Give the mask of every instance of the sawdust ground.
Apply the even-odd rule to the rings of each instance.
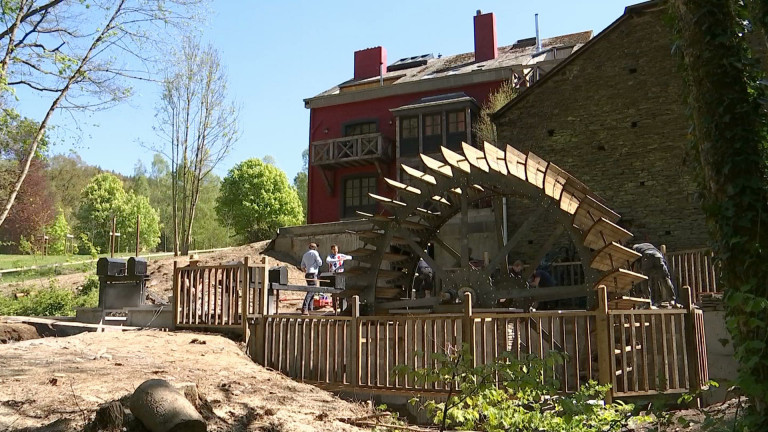
[[[146,379],[161,378],[173,383],[195,383],[202,398],[210,404],[212,411],[208,418],[209,430],[354,431],[364,430],[339,421],[340,418],[356,418],[371,413],[366,405],[348,402],[315,387],[293,381],[283,375],[266,369],[252,362],[235,342],[219,336],[193,333],[174,333],[155,331],[85,333],[70,337],[34,339],[0,346],[0,430],[21,430],[69,420],[68,428],[79,430],[101,404],[127,396]]]

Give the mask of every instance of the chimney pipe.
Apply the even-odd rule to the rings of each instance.
[[[475,54],[475,62],[483,62],[489,60],[496,59],[498,56],[495,17],[493,13],[482,14],[481,10],[477,10],[477,14],[474,18],[474,32]]]
[[[538,14],[537,12],[535,15],[535,22],[536,42],[536,51],[537,53],[541,51],[541,43],[539,31]]]

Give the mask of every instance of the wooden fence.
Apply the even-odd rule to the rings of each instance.
[[[262,289],[266,280],[267,261],[254,265],[249,265],[249,260],[246,256],[242,263],[226,265],[206,266],[193,265],[180,267],[174,262],[174,321],[176,328],[185,329],[195,328],[243,330],[247,336],[247,317],[258,315],[262,302],[261,295],[265,295],[266,290]]]
[[[353,297],[351,316],[313,316],[259,315],[251,320],[251,337],[248,342],[250,356],[258,363],[280,371],[297,380],[378,390],[444,391],[442,383],[420,384],[392,372],[395,365],[407,365],[415,369],[437,367],[435,354],[457,349],[465,342],[471,347],[475,364],[490,363],[505,351],[518,360],[533,356],[541,358],[552,350],[566,353],[565,361],[545,371],[545,378],[556,378],[564,392],[573,392],[590,379],[613,386],[608,398],[681,392],[699,388],[708,380],[702,313],[691,306],[689,288],[682,289],[684,309],[608,311],[606,291],[602,286],[598,295],[600,305],[596,311],[552,311],[528,313],[474,313],[467,298],[464,314],[360,317],[358,297]]]
[[[717,276],[716,263],[710,249],[695,249],[667,253],[666,258],[668,262],[673,280],[678,287],[687,286],[691,287],[694,294],[694,301],[699,302],[702,294],[720,292],[717,282]]]

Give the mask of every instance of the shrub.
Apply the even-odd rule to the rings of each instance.
[[[0,315],[37,316],[71,316],[75,314],[75,307],[96,307],[98,303],[98,289],[94,289],[89,279],[86,283],[90,287],[85,293],[82,288],[78,294],[70,290],[58,287],[55,281],[51,281],[48,288],[31,292],[20,298],[11,297],[0,297]]]
[[[575,394],[561,395],[557,393],[558,383],[552,379],[546,380],[544,370],[552,370],[553,365],[562,362],[564,355],[553,351],[542,359],[532,357],[521,360],[512,357],[511,353],[504,353],[494,363],[475,366],[467,344],[459,351],[434,354],[433,358],[437,360],[437,368],[415,370],[409,366],[399,366],[394,369],[396,373],[410,376],[415,382],[423,384],[441,382],[450,388],[447,402],[427,401],[424,406],[434,422],[443,430],[447,427],[463,430],[539,432],[543,430],[557,432],[618,431],[628,424],[633,406],[619,402],[609,405],[602,403],[609,386],[600,386],[591,381],[583,386]]]

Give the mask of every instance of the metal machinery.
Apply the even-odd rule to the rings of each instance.
[[[646,276],[630,271],[631,265],[641,255],[621,245],[632,237],[631,233],[617,225],[620,216],[609,208],[583,184],[560,168],[531,153],[525,154],[510,146],[503,149],[486,142],[481,150],[464,143],[463,154],[441,147],[443,161],[421,154],[424,171],[403,165],[406,181],[384,180],[397,192],[394,199],[371,194],[386,210],[380,214],[362,214],[371,224],[371,230],[355,232],[365,247],[349,252],[360,263],[355,267],[347,268],[346,295],[359,294],[367,313],[385,313],[404,308],[449,309],[461,301],[463,292],[471,292],[477,306],[488,308],[497,307],[501,298],[513,302],[525,299],[537,301],[592,296],[594,286],[606,285],[616,307],[630,307],[633,299],[626,296],[634,284],[645,280]],[[576,285],[529,289],[525,279],[511,276],[508,270],[508,254],[516,247],[520,248],[527,233],[535,229],[550,236],[541,247],[529,255],[537,257],[532,262],[539,262],[556,241],[567,235],[575,246],[584,270],[584,283]],[[470,265],[469,242],[471,206],[482,200],[494,202],[497,226],[501,227],[502,203],[504,199],[526,201],[532,209],[517,228],[480,269]],[[404,300],[413,280],[417,262],[421,258],[429,265],[440,288],[433,297]],[[455,216],[460,220],[459,245],[449,245],[440,236],[442,228]],[[426,252],[429,245],[436,245],[453,256],[460,265],[451,267],[441,265]],[[540,227],[546,211],[549,220],[557,221],[553,226]]]
[[[147,262],[144,258],[131,257],[127,260],[103,257],[98,260],[96,273],[99,279],[99,309],[121,309],[125,307],[136,307],[144,305],[146,296],[146,282],[149,278],[147,270]]]

